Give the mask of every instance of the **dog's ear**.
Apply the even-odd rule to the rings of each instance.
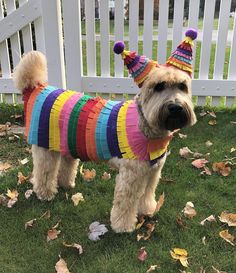
[[[125,50],[125,45],[123,41],[119,41],[115,43],[113,50],[116,54],[121,54],[122,58],[124,61],[124,63],[127,67],[130,74],[134,80],[135,83],[141,88],[145,80],[148,78],[149,74],[154,67],[159,67],[158,63],[155,61],[149,59],[145,56],[141,56],[137,54],[137,53],[133,51],[129,51]]]
[[[194,29],[188,29],[185,34],[185,39],[179,44],[177,48],[171,55],[168,59],[166,63],[166,66],[171,66],[181,70],[189,74],[190,77],[192,77],[192,48],[194,44],[193,42],[197,37],[197,31]]]

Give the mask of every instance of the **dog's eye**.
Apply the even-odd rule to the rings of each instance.
[[[155,85],[157,86],[154,87],[154,91],[156,92],[160,92],[163,91],[166,87],[166,82],[164,81],[162,82],[161,82]]]
[[[180,89],[182,91],[187,91],[187,85],[186,84],[182,82],[181,84],[180,82],[177,86],[179,90]]]

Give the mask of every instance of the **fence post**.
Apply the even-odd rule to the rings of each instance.
[[[45,49],[48,64],[49,82],[51,85],[55,85],[59,87],[66,88],[65,71],[64,57],[63,46],[62,21],[61,12],[61,5],[60,0],[41,0],[42,8],[43,27],[44,31]]]

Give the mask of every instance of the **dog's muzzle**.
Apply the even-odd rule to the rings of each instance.
[[[167,117],[165,121],[165,128],[168,130],[173,131],[173,130],[181,128],[187,125],[188,120],[186,112],[180,104],[170,104],[167,106],[168,112],[168,113]]]

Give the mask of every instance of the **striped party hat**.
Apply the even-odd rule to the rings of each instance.
[[[128,70],[135,82],[139,87],[141,87],[143,83],[148,76],[149,72],[154,68],[152,67],[158,67],[158,63],[155,61],[149,59],[145,56],[141,56],[137,54],[137,53],[133,51],[129,51],[125,50],[125,45],[123,41],[119,41],[115,43],[113,50],[116,54],[121,54],[123,60],[128,69]]]
[[[194,29],[188,29],[185,34],[185,38],[177,48],[171,55],[168,59],[166,63],[167,66],[173,66],[188,73],[191,78],[192,76],[192,48],[194,44],[193,42],[197,37],[197,31]]]

